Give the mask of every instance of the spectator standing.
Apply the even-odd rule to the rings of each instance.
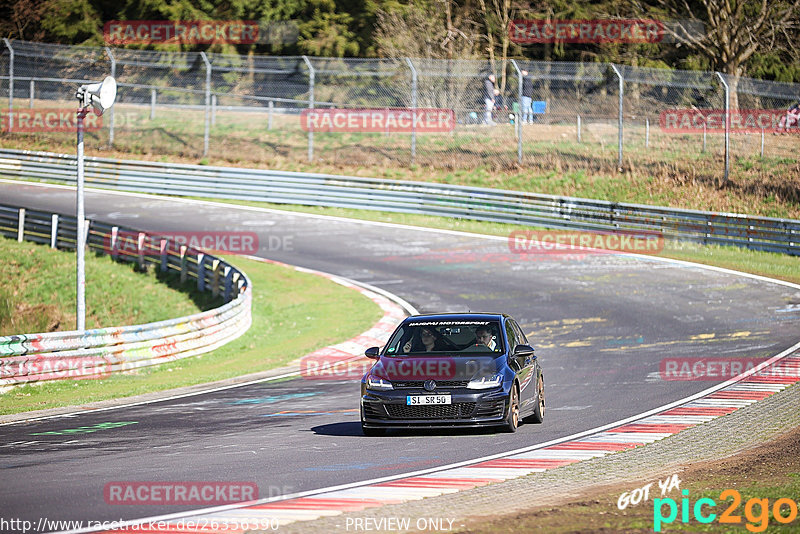
[[[522,70],[521,73],[522,77],[521,116],[522,123],[532,123],[533,121],[532,103],[533,93],[533,81],[527,70]]]
[[[775,133],[781,133],[790,132],[793,124],[795,128],[800,128],[800,100],[788,109],[785,115],[781,119]]]
[[[484,116],[484,124],[491,125],[497,124],[492,119],[492,113],[495,103],[495,83],[496,79],[493,74],[489,74],[485,80],[484,78],[484,89],[483,87],[485,109]]]

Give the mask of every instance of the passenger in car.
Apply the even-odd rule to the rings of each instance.
[[[420,352],[443,351],[449,350],[447,344],[437,336],[435,331],[429,328],[424,327],[420,329],[419,333],[414,335],[411,340],[407,341],[403,347],[403,352]]]

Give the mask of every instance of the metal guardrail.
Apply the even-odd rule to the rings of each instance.
[[[244,273],[217,257],[148,234],[95,221],[85,221],[88,226],[87,245],[91,250],[111,255],[123,261],[136,261],[143,267],[154,265],[162,271],[179,273],[181,281],[194,278],[199,290],[222,295],[226,303],[220,307],[189,316],[147,324],[79,331],[28,334],[0,337],[0,387],[45,380],[106,377],[111,373],[164,363],[210,351],[238,337],[248,329],[251,323],[251,284]],[[76,247],[77,218],[4,205],[0,205],[0,236],[46,244],[54,248],[72,249]],[[121,231],[138,237],[135,249],[120,247],[117,241]]]
[[[364,209],[433,215],[533,226],[601,231],[656,232],[668,239],[697,241],[706,244],[729,245],[800,256],[800,220],[762,217],[632,204],[475,187],[318,174],[97,158],[85,158],[85,182],[95,187],[162,194]],[[16,179],[36,179],[70,184],[75,182],[76,156],[42,152],[0,149],[0,177]]]

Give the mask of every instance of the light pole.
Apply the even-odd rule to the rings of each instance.
[[[84,120],[90,105],[100,115],[113,105],[116,95],[116,82],[114,78],[109,76],[100,83],[82,85],[76,93],[76,97],[79,101],[79,108],[77,112],[77,238],[76,246],[77,256],[77,280],[76,329],[80,331],[85,331],[85,234],[86,228],[84,224]]]

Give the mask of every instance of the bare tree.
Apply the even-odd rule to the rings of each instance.
[[[15,39],[40,40],[44,37],[44,33],[41,27],[41,22],[44,6],[34,0],[13,0],[0,8],[0,37],[5,37]]]
[[[380,55],[393,58],[410,57],[432,59],[463,59],[474,58],[478,56],[477,43],[478,38],[474,29],[475,24],[463,14],[453,12],[453,0],[436,0],[432,3],[413,3],[401,10],[379,11],[377,15],[378,20],[375,35]]]
[[[694,23],[701,22],[705,27],[705,33],[690,32],[679,22],[675,25],[665,25],[667,30],[679,42],[685,44],[705,57],[713,69],[735,77],[730,80],[732,109],[738,109],[738,98],[737,94],[738,78],[746,74],[746,62],[757,52],[783,47],[794,48],[797,39],[798,23],[800,16],[800,0],[656,0],[658,5],[665,9],[668,15],[676,19],[684,19]]]
[[[477,29],[478,25],[471,18],[472,13],[452,0],[432,0],[412,3],[400,9],[378,12],[378,21],[375,33],[379,54],[384,57],[401,59],[407,57],[413,58],[419,73],[417,104],[422,107],[462,108],[471,106],[478,87],[482,88],[478,72],[469,70],[474,63],[455,60],[476,59],[482,54],[479,48],[481,37]],[[402,86],[404,82],[398,79],[398,85]]]
[[[500,53],[500,67],[499,71],[500,77],[500,91],[505,92],[507,78],[506,71],[509,47],[511,43],[509,29],[513,11],[511,0],[487,0],[479,0],[480,7],[487,40],[487,50],[492,71],[496,71],[496,48]]]

